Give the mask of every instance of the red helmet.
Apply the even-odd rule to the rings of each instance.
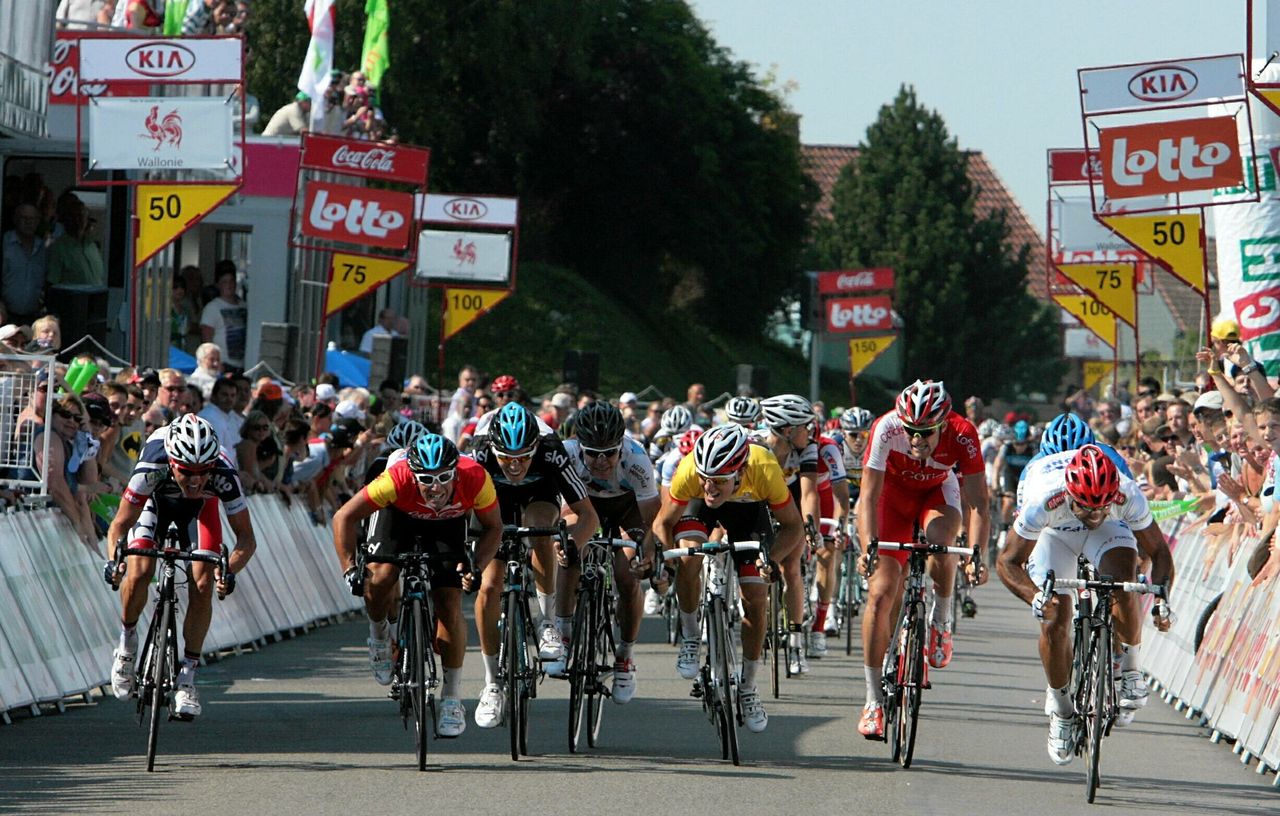
[[[1090,444],[1080,447],[1066,467],[1065,474],[1066,489],[1071,498],[1079,505],[1092,508],[1101,508],[1110,505],[1118,498],[1120,491],[1120,478],[1115,464],[1098,446]]]
[[[687,455],[692,451],[699,436],[703,433],[703,429],[695,426],[682,434],[678,440],[678,448],[681,455]]]
[[[490,384],[489,388],[490,392],[496,394],[516,390],[521,388],[516,378],[511,375],[502,375],[495,378]]]
[[[941,381],[924,381],[918,380],[905,388],[898,397],[895,406],[896,415],[904,425],[920,428],[937,425],[943,422],[951,411],[951,400]]]

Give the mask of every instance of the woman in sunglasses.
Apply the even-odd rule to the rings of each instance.
[[[370,635],[368,642],[372,672],[379,685],[390,685],[392,674],[390,617],[395,601],[400,569],[392,564],[369,564],[366,576],[356,576],[355,559],[361,521],[377,514],[370,524],[369,546],[381,554],[414,551],[427,552],[435,556],[428,564],[437,619],[436,642],[441,655],[443,684],[436,725],[441,736],[457,737],[465,730],[465,709],[461,700],[461,677],[467,637],[461,606],[461,590],[471,587],[472,577],[466,571],[465,545],[468,519],[473,511],[481,530],[475,546],[475,569],[482,570],[492,561],[500,543],[502,521],[492,480],[475,461],[459,455],[456,445],[436,433],[421,434],[411,449],[388,459],[387,468],[341,507],[333,519],[335,547],[347,581],[354,588],[362,582]]]

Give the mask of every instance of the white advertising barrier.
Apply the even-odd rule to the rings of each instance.
[[[507,233],[495,233],[434,230],[423,230],[420,235],[415,280],[505,285],[509,282],[511,261],[511,235]]]
[[[1098,68],[1080,69],[1079,74],[1082,112],[1087,115],[1213,102],[1225,98],[1239,98],[1245,94],[1243,57],[1237,54]]]
[[[93,97],[89,101],[89,168],[93,170],[227,170],[233,166],[233,106],[230,98],[170,97],[116,98]]]

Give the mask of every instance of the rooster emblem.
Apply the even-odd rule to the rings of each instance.
[[[476,248],[474,242],[463,243],[463,239],[459,238],[453,248],[453,254],[459,266],[465,263],[473,265],[476,263]]]
[[[146,133],[140,134],[140,138],[149,138],[155,141],[154,151],[158,151],[167,141],[175,147],[180,147],[182,136],[182,119],[175,108],[160,119],[158,113],[159,105],[153,105],[144,123]]]

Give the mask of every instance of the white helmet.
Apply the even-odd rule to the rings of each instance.
[[[735,424],[728,424],[715,427],[698,437],[693,450],[695,469],[700,476],[709,477],[718,477],[733,474],[742,468],[749,456],[750,441],[747,432],[742,426]]]
[[[663,414],[660,421],[660,430],[661,434],[672,437],[677,436],[687,430],[692,425],[693,417],[689,409],[683,405],[675,405]]]
[[[385,443],[392,449],[407,449],[412,447],[420,437],[429,432],[427,428],[419,422],[412,420],[395,423],[388,432]]]
[[[988,418],[979,425],[977,430],[980,438],[988,438],[994,436],[997,432],[1000,426],[999,422],[992,418]]]
[[[868,430],[874,421],[873,415],[866,409],[858,407],[852,407],[843,412],[840,418],[840,425],[842,430],[847,433],[855,433],[861,431]]]
[[[763,399],[760,404],[762,413],[767,426],[774,429],[786,427],[808,425],[816,420],[811,403],[804,397],[794,394],[783,394]]]
[[[196,466],[211,464],[218,460],[220,451],[217,435],[212,425],[206,420],[194,414],[183,414],[166,427],[165,450],[169,459],[181,465]]]
[[[758,421],[761,414],[761,407],[758,401],[750,397],[738,396],[728,400],[725,406],[725,412],[728,419],[739,424],[753,424]]]
[[[996,439],[1001,442],[1011,442],[1015,440],[1015,433],[1012,427],[1006,424],[999,424],[995,433]]]

